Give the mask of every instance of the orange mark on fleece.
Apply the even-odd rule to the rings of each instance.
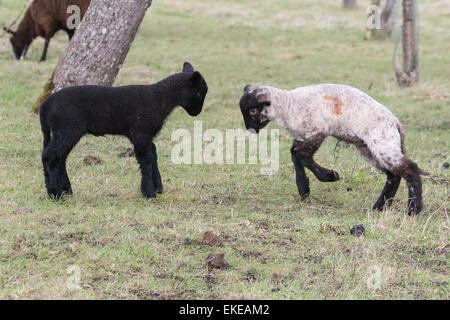
[[[342,105],[343,105],[342,101],[338,98],[336,97],[326,96],[323,98],[327,101],[331,101],[334,103],[334,107],[332,112],[333,112],[334,115],[341,115],[342,113]]]

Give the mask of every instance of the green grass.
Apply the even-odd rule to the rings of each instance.
[[[165,193],[152,201],[144,200],[139,191],[140,174],[134,158],[119,159],[120,147],[131,147],[130,143],[123,137],[83,138],[71,154],[67,165],[75,195],[60,202],[51,201],[46,194],[40,159],[42,140],[38,118],[28,113],[67,45],[67,36],[62,32],[51,42],[48,62],[38,63],[43,44],[42,38],[33,43],[26,61],[12,61],[8,37],[0,38],[0,298],[121,299],[215,299],[244,298],[267,299],[449,299],[449,231],[448,208],[450,170],[441,167],[450,156],[450,54],[450,11],[446,1],[420,1],[421,25],[421,83],[410,89],[398,89],[391,67],[393,40],[363,42],[367,0],[355,11],[343,11],[339,1],[247,0],[155,1],[149,10],[115,85],[152,83],[180,70],[184,61],[189,61],[204,75],[210,88],[202,114],[196,120],[202,120],[204,128],[243,128],[238,102],[245,84],[266,84],[286,88],[324,82],[349,84],[360,88],[391,109],[405,126],[408,155],[435,178],[424,178],[424,211],[417,217],[405,216],[407,193],[403,182],[392,208],[382,213],[369,210],[384,185],[384,176],[362,161],[353,147],[339,149],[338,158],[333,152],[337,140],[328,139],[316,156],[318,162],[339,172],[342,179],[332,184],[321,183],[311,176],[311,197],[300,203],[289,151],[291,140],[286,132],[281,131],[279,173],[270,177],[259,175],[260,165],[175,165],[170,161],[172,132],[179,127],[193,131],[194,119],[178,108],[172,115],[156,140]],[[12,21],[27,0],[1,0],[0,23]],[[224,252],[231,269],[208,272],[204,262],[209,253]],[[226,241],[221,249],[200,245],[202,233],[210,229]],[[81,290],[69,290],[67,267],[79,266]],[[372,268],[382,271],[379,289],[368,289]],[[351,226],[363,223],[367,236],[358,238],[348,235]],[[100,166],[86,166],[82,160],[89,155],[98,156],[104,161]],[[330,229],[320,232],[324,222],[347,231],[346,235],[338,235]]]

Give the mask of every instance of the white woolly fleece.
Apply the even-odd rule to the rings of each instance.
[[[272,105],[264,107],[262,115],[288,131],[294,139],[305,142],[316,141],[321,136],[332,136],[349,143],[355,144],[363,158],[379,169],[386,169],[391,171],[400,166],[405,155],[403,148],[404,137],[403,128],[398,119],[384,106],[360,90],[349,86],[334,84],[320,84],[303,87],[288,91],[268,86],[255,86],[250,91],[257,90],[257,96],[265,94]]]

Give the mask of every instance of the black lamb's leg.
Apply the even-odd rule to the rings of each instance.
[[[141,184],[141,191],[145,198],[156,198],[155,186],[153,176],[153,170],[154,156],[152,150],[152,146],[144,143],[135,143],[134,147],[136,158],[140,166],[141,173],[142,177]]]
[[[404,178],[406,181],[408,189],[408,207],[407,209],[408,215],[420,213],[423,208],[422,197],[422,186],[421,175],[423,172],[416,164],[405,156],[400,166],[392,170],[395,175]]]
[[[382,211],[386,204],[388,206],[392,205],[393,199],[399,187],[401,179],[401,178],[402,177],[394,175],[391,171],[386,171],[387,179],[386,183],[378,199],[375,203],[373,207],[373,210],[378,210]]]
[[[325,182],[333,182],[339,180],[339,176],[337,172],[322,167],[315,162],[313,158],[314,155],[326,137],[327,136],[321,135],[317,135],[306,141],[301,141],[295,140],[293,148],[297,158],[303,166],[309,169],[320,181]]]
[[[73,194],[73,193],[70,182],[67,172],[66,165],[67,156],[60,160],[59,172],[60,184],[60,185],[63,192],[69,195]]]
[[[422,211],[423,207],[422,198],[422,184],[420,174],[417,174],[407,179],[408,193],[408,215],[414,214],[418,214]]]
[[[50,181],[50,173],[48,161],[45,157],[46,152],[45,147],[42,153],[42,160],[44,172],[45,186],[49,195],[50,195],[51,184]]]
[[[319,165],[311,158],[311,164],[309,165],[305,165],[308,169],[312,171],[315,176],[322,182],[334,182],[339,180],[339,176],[337,172],[335,171],[324,168]]]
[[[66,193],[71,194],[72,192],[69,179],[67,175],[66,167],[65,163],[69,153],[81,138],[83,134],[80,132],[75,132],[61,132],[54,134],[54,135],[43,152],[42,159],[44,167],[44,173],[48,194],[56,199],[62,198],[63,194]]]
[[[153,164],[152,162],[153,176],[154,185],[156,193],[160,193],[159,194],[163,193],[163,188],[162,181],[160,173],[157,162],[157,152],[155,144],[152,141]]]
[[[301,163],[296,157],[296,152],[293,145],[291,149],[291,152],[292,160],[294,164],[296,175],[296,182],[301,199],[302,200],[304,200],[309,196],[310,192],[309,183],[309,179],[306,175],[304,167]]]
[[[48,145],[43,151],[42,155],[42,159],[44,170],[45,182],[47,191],[50,197],[57,199],[62,198],[62,191],[60,187],[59,168],[59,161],[58,152],[59,144],[58,139],[53,138]]]
[[[401,175],[406,181],[408,189],[408,210],[407,208],[408,215],[415,214],[419,214],[422,210],[423,206],[422,199],[422,190],[421,171],[415,163],[409,159],[405,160],[404,159],[403,170],[399,170]]]
[[[45,43],[43,52],[41,57],[40,62],[42,62],[46,61],[47,53],[49,45],[50,39],[45,39]]]
[[[64,137],[63,142],[60,149],[61,155],[59,166],[59,172],[60,186],[63,192],[69,195],[73,194],[70,181],[67,173],[66,164],[67,159],[69,154],[81,138],[83,136],[83,132],[73,132],[73,131],[69,133],[65,133]]]

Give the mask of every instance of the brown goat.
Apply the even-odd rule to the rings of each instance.
[[[14,58],[22,60],[25,58],[29,46],[34,39],[39,36],[45,39],[45,46],[40,61],[45,61],[50,40],[58,30],[63,30],[67,32],[70,40],[76,30],[68,28],[67,21],[71,14],[67,12],[69,6],[74,5],[79,6],[82,19],[90,4],[90,0],[34,0],[27,9],[23,18],[15,32],[5,27],[5,31],[12,35],[10,41],[12,45]]]

